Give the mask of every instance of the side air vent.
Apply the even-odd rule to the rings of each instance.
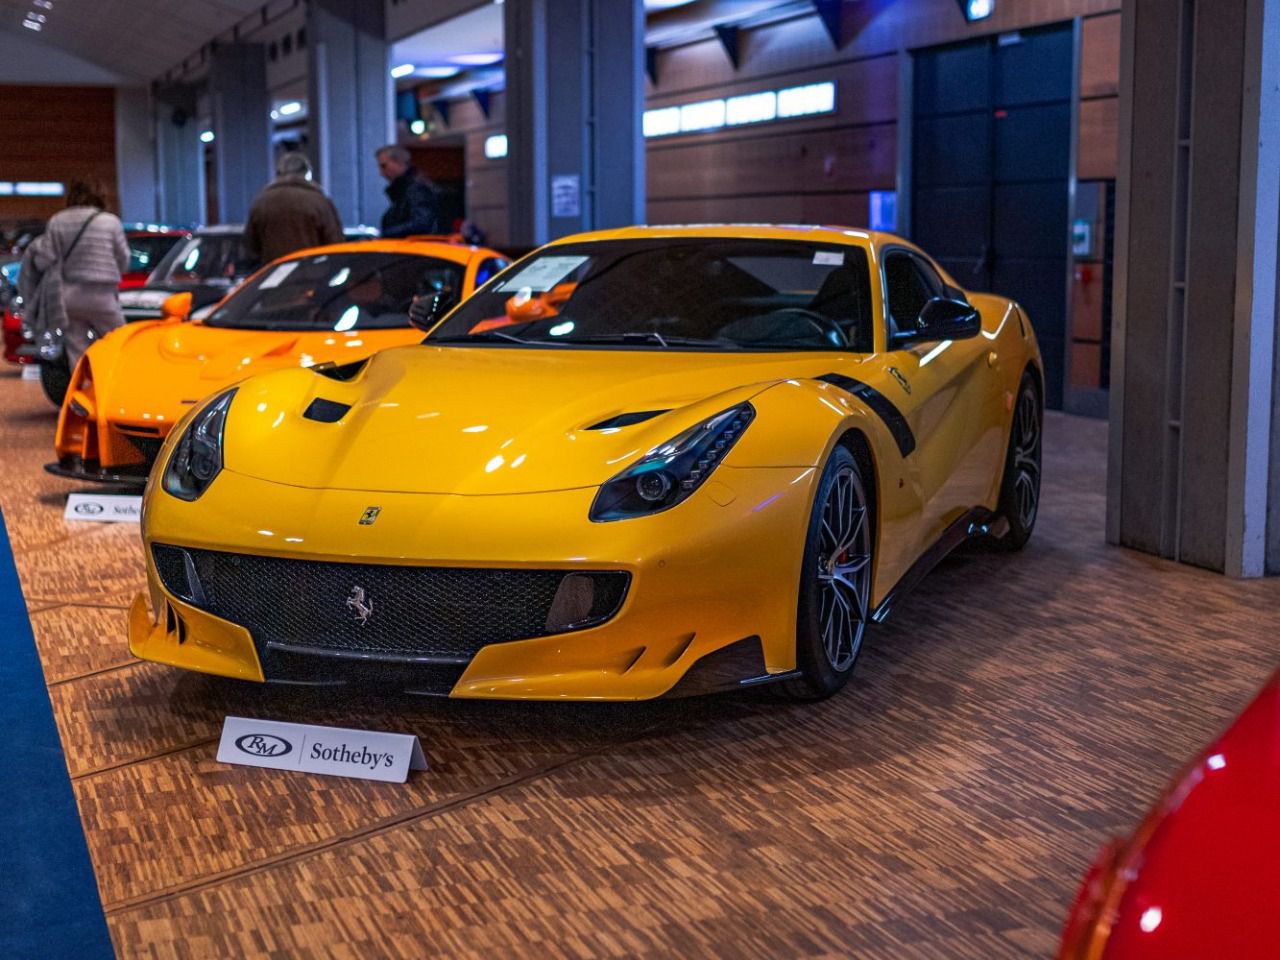
[[[303,418],[323,423],[333,423],[338,421],[351,409],[351,405],[337,402],[318,397],[313,399],[303,414]]]
[[[320,375],[336,381],[348,381],[354,379],[364,368],[369,363],[369,358],[363,359],[340,365],[331,362],[316,364],[311,367],[314,372]]]
[[[670,411],[668,410],[654,410],[625,413],[602,421],[585,428],[589,430],[600,430],[612,428],[619,428],[629,426],[643,422]]]

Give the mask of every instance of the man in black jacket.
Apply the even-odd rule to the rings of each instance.
[[[385,190],[391,204],[381,219],[381,236],[385,238],[398,238],[416,234],[429,234],[438,233],[436,197],[432,185],[412,167],[409,151],[402,146],[393,144],[381,148],[375,153],[380,173],[389,182]]]

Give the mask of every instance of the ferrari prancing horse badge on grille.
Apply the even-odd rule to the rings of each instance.
[[[377,506],[371,506],[366,508],[359,521],[359,525],[372,525],[377,519],[380,513],[381,508]]]
[[[372,598],[366,594],[364,587],[354,586],[350,595],[344,604],[350,608],[361,626],[367,623],[373,612],[373,605]]]

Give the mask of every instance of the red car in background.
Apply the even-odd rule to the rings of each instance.
[[[151,225],[137,225],[126,228],[126,237],[130,250],[130,261],[120,283],[120,291],[137,289],[145,286],[154,268],[174,246],[191,235],[191,231]],[[23,343],[20,303],[15,304],[18,268],[21,262],[20,257],[6,262],[0,268],[0,308],[2,312],[4,359],[10,362],[23,363],[33,362],[31,358],[19,356],[18,349]]]
[[[1182,772],[1133,834],[1104,848],[1080,887],[1063,933],[1058,960],[1145,960],[1149,958],[1222,958],[1258,960],[1280,957],[1280,676],[1278,672],[1230,727]]]
[[[14,312],[16,308],[15,302],[17,295],[17,274],[21,261],[19,255],[11,255],[0,261],[0,321],[0,329],[2,329],[4,359],[11,362],[28,362],[26,358],[19,357],[17,351],[23,342],[20,316]]]

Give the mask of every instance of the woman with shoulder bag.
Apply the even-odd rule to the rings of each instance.
[[[67,192],[67,207],[49,219],[45,232],[28,247],[19,276],[27,309],[41,315],[31,317],[37,330],[47,330],[61,339],[62,356],[42,356],[42,380],[49,398],[60,405],[77,362],[93,341],[125,323],[118,300],[118,287],[131,255],[121,222],[117,216],[103,210],[105,203],[100,192],[84,182],[72,182]]]

